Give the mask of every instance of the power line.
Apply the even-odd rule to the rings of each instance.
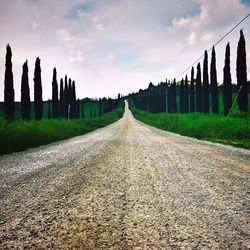
[[[220,43],[225,38],[236,28],[244,21],[250,16],[250,13],[249,13],[239,22],[231,29],[216,42],[211,48],[207,50],[207,52],[211,51],[213,47],[214,47]],[[180,74],[175,78],[176,80],[192,67],[194,65],[204,57],[204,54],[201,56],[187,68]]]

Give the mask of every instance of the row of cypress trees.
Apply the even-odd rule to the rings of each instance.
[[[57,74],[56,68],[53,69],[52,86],[52,100],[47,102],[48,104],[48,119],[55,118],[77,119],[81,117],[84,118],[84,101],[80,100],[76,100],[76,91],[75,82],[66,76],[64,79],[60,78],[60,90],[58,89]],[[6,50],[5,74],[4,85],[4,108],[6,120],[13,121],[15,109],[14,92],[12,65],[12,53],[10,45],[8,43]],[[22,67],[21,90],[21,118],[28,121],[31,120],[31,106],[28,70],[28,61],[26,60]],[[43,116],[43,108],[42,89],[41,68],[40,64],[41,62],[40,58],[36,58],[34,74],[34,114],[36,120],[41,120]],[[101,116],[105,113],[111,111],[117,107],[121,97],[119,93],[118,99],[104,98],[99,98],[99,106],[98,115]],[[97,116],[97,113],[91,111],[90,116]]]
[[[10,45],[8,43],[6,50],[5,76],[4,83],[4,108],[6,120],[12,121],[14,117],[15,106],[14,95],[14,88],[13,81],[12,64],[11,60],[12,56],[12,53]],[[22,119],[27,120],[31,120],[31,109],[30,92],[29,87],[28,68],[28,64],[27,60],[23,65],[23,69],[21,81],[21,115]],[[36,58],[34,74],[34,109],[35,119],[38,120],[42,119],[43,111],[42,88],[40,58]]]
[[[4,83],[4,108],[6,120],[12,121],[14,117],[15,106],[14,95],[14,89],[12,67],[12,61],[11,63],[12,53],[11,48],[8,43],[6,50],[5,76]],[[26,60],[22,67],[21,88],[21,115],[22,119],[27,121],[31,119],[31,105],[29,84],[28,69],[28,61]],[[41,120],[43,116],[43,107],[42,90],[41,67],[40,63],[41,61],[39,57],[37,57],[35,62],[34,79],[34,114],[36,120]],[[53,117],[59,117],[59,107],[60,107],[60,112],[64,112],[65,107],[60,106],[58,100],[58,89],[56,75],[56,67],[53,71],[52,90],[52,113]],[[67,102],[73,105],[71,117],[75,117],[75,108],[76,104],[75,95],[75,82],[73,81],[71,88],[71,79],[70,81],[69,90],[67,93]],[[71,94],[69,94],[70,98],[68,98],[68,92]]]
[[[230,112],[233,104],[232,95],[232,90],[233,86],[231,78],[230,63],[230,44],[228,43],[226,47],[225,56],[225,62],[223,70],[223,84],[218,87],[216,65],[216,55],[214,46],[211,53],[210,78],[210,84],[209,84],[208,61],[208,54],[205,50],[203,64],[203,74],[201,74],[201,66],[200,61],[197,65],[196,78],[195,77],[194,67],[192,67],[190,80],[189,82],[187,74],[177,85],[175,78],[171,83],[170,81],[162,82],[155,87],[151,82],[147,90],[140,90],[137,94],[132,94],[132,98],[135,105],[138,108],[152,112],[165,112],[174,113],[178,112],[182,113],[197,112],[210,113],[210,106],[212,113],[217,114],[219,113],[219,88],[222,89],[223,97],[224,115],[228,115]],[[247,112],[248,108],[248,95],[247,82],[246,57],[245,38],[242,30],[241,29],[237,52],[236,72],[237,80],[237,101],[240,112]],[[177,105],[177,96],[179,96],[179,102]]]

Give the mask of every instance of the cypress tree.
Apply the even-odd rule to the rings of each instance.
[[[52,116],[53,118],[57,118],[59,114],[59,109],[58,94],[58,90],[57,75],[56,68],[54,68],[53,71],[52,89]]]
[[[179,101],[180,113],[184,113],[184,82],[183,78],[182,78],[180,86],[180,92]]]
[[[203,82],[202,101],[203,99],[202,106],[202,111],[205,113],[209,113],[209,105],[210,107],[209,98],[209,87],[208,70],[208,55],[206,49],[205,51],[203,65]]]
[[[184,111],[185,113],[189,113],[189,92],[188,79],[186,74],[185,80],[184,95],[184,104],[185,102],[184,107]]]
[[[173,84],[173,111],[174,113],[178,112],[177,102],[176,97],[176,79],[174,79]]]
[[[43,109],[42,90],[41,74],[40,59],[41,58],[36,58],[34,74],[34,106],[35,118],[36,120],[40,120],[42,119]]]
[[[10,45],[8,43],[6,50],[6,55],[5,70],[4,89],[4,108],[6,120],[11,121],[13,121],[14,115],[15,106],[14,95],[13,79],[12,64],[11,57],[12,59],[12,54]]]
[[[48,100],[47,104],[48,102],[48,119],[51,119],[52,117],[51,111],[51,107],[50,100]]]
[[[167,96],[168,106],[167,104],[168,108],[168,113],[172,113],[173,108],[172,105],[173,102],[172,97],[172,89],[170,81],[168,81],[167,90]],[[159,97],[158,99],[160,99]]]
[[[68,116],[68,107],[69,103],[68,96],[68,91],[69,93],[68,86],[67,75],[65,75],[65,79],[64,94],[64,116],[67,120]]]
[[[190,113],[195,112],[195,101],[194,86],[194,68],[192,67],[191,71],[191,75],[190,90],[190,112],[192,112]]]
[[[76,104],[76,114],[75,118],[78,119],[80,118],[80,101],[81,100],[77,99]]]
[[[232,105],[232,84],[230,68],[230,47],[229,42],[226,47],[225,58],[225,63],[223,71],[223,81],[224,89],[223,96],[224,110],[224,114],[226,117],[229,113]]]
[[[200,63],[198,63],[197,68],[196,85],[196,112],[201,112],[202,110],[202,101],[201,96],[202,92],[201,79],[201,68]]]
[[[84,102],[82,100],[81,111],[81,117],[83,120],[85,115],[84,112]]]
[[[248,108],[248,99],[247,80],[247,76],[246,59],[246,55],[245,40],[243,32],[241,29],[240,34],[240,38],[238,43],[237,52],[236,72],[237,78],[238,96],[237,101],[240,111],[245,112],[247,112]]]
[[[103,114],[102,101],[101,97],[99,100],[99,116],[102,116]],[[119,100],[119,96],[118,94],[118,98]]]
[[[22,79],[21,82],[21,116],[23,120],[30,120],[31,118],[31,110],[30,93],[29,85],[28,72],[28,64],[27,59],[26,61],[23,65]]]
[[[76,118],[77,116],[77,103],[76,98],[75,85],[75,81],[72,82],[71,93],[71,118]]]
[[[59,108],[60,112],[58,113],[60,113],[60,117],[64,117],[64,93],[63,84],[63,80],[61,77],[60,82],[60,101]]]
[[[210,73],[211,89],[211,96],[212,112],[216,114],[220,113],[219,112],[218,92],[217,76],[216,67],[216,56],[214,46],[212,50],[211,61]]]
[[[69,79],[68,85],[67,98],[67,118],[69,119],[73,118],[71,117],[72,113],[72,84],[71,86],[72,82],[70,77]]]

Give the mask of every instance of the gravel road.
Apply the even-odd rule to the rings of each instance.
[[[197,140],[162,131],[143,124],[134,119],[126,103],[124,116],[116,123],[88,134],[23,152],[0,157],[0,249],[197,249],[250,249],[250,151]]]

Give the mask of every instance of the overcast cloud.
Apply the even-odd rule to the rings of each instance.
[[[6,44],[10,43],[13,54],[13,65],[15,94],[16,100],[20,100],[20,86],[22,65],[27,58],[29,66],[29,81],[33,100],[33,76],[35,59],[38,55],[41,59],[43,91],[43,100],[51,98],[52,69],[56,66],[58,73],[58,80],[66,74],[76,81],[77,97],[91,97],[114,96],[120,93],[126,94],[147,87],[150,81],[157,83],[166,79],[174,78],[209,48],[239,21],[250,12],[250,1],[230,0],[137,0],[52,0],[0,0],[0,75],[2,84],[0,84],[0,100],[3,100],[4,65],[5,61]],[[250,17],[216,47],[218,78],[222,81],[222,73],[225,47],[228,41],[231,46],[231,69],[233,81],[235,81],[236,50],[239,37],[239,30],[243,27],[247,45],[247,65],[250,66]]]

